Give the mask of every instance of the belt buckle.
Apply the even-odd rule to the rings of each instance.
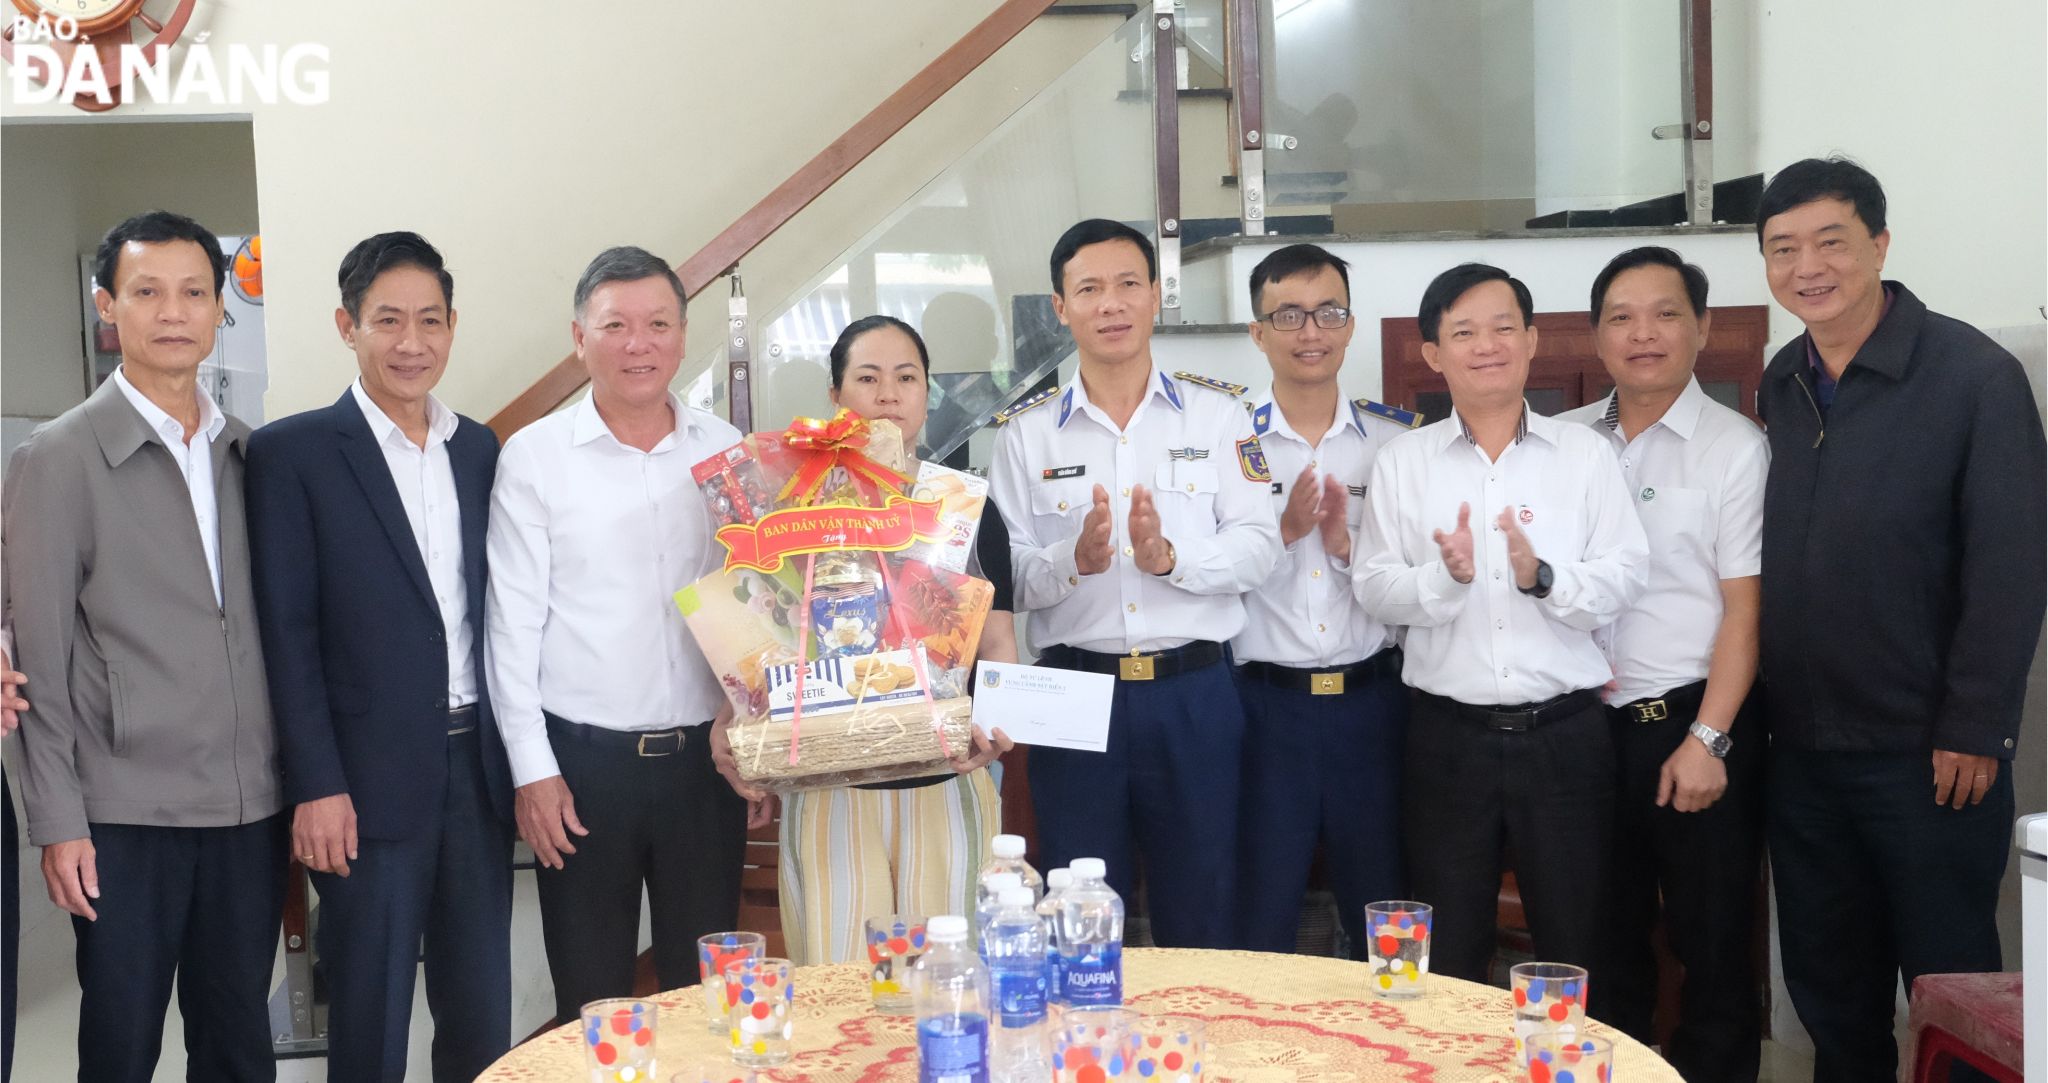
[[[1633,706],[1637,721],[1646,723],[1665,720],[1669,718],[1669,709],[1665,699],[1659,699],[1638,703]]]
[[[636,747],[637,756],[648,758],[665,757],[681,750],[683,736],[680,731],[643,734],[639,736]],[[647,742],[652,739],[674,738],[675,748],[651,750]]]
[[[1312,695],[1339,695],[1345,692],[1345,674],[1341,672],[1324,672],[1310,674],[1310,691]]]
[[[1156,657],[1142,654],[1135,649],[1127,656],[1119,659],[1118,679],[1133,681],[1149,681],[1155,678],[1154,663]]]
[[[1521,711],[1487,711],[1489,727],[1502,732],[1523,733],[1533,729],[1531,712]]]

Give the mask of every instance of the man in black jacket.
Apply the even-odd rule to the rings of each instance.
[[[1772,734],[1768,813],[1786,987],[1816,1046],[1816,1081],[1893,1079],[1894,975],[2000,970],[1995,910],[2015,807],[2010,777],[2027,677],[2043,622],[2048,473],[2041,420],[2021,365],[1975,328],[1932,312],[1905,285],[1880,279],[1888,244],[1883,190],[1870,173],[1847,161],[1804,159],[1779,172],[1761,197],[1758,232],[1772,293],[1808,330],[1771,359],[1758,396],[1772,449],[1763,528],[1762,662]]]
[[[328,1080],[377,1083],[405,1078],[416,980],[422,959],[434,1029],[430,1066],[436,1083],[473,1080],[510,1045],[511,784],[485,678],[486,523],[499,446],[491,430],[450,410],[431,394],[447,365],[456,325],[452,279],[439,252],[418,234],[393,231],[357,243],[340,264],[336,332],[356,355],[360,377],[331,405],[272,422],[251,439],[247,479],[256,599],[284,763],[285,797],[294,804],[292,843],[321,897],[319,944],[331,997]]]

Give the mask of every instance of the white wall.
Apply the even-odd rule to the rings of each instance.
[[[1748,19],[1752,25],[1755,135],[1753,154],[1746,162],[1733,151],[1722,175],[1775,170],[1802,157],[1844,152],[1871,170],[1885,186],[1892,239],[1885,275],[1908,283],[1932,308],[1987,329],[2041,323],[2048,289],[2048,73],[2043,61],[2048,9],[2040,0],[1979,0],[1937,5],[1913,0],[1754,0],[1716,4],[1717,18]],[[1789,340],[1799,329],[1780,311],[1773,321],[1773,341]]]
[[[695,251],[990,12],[997,0],[892,0],[883,19],[871,5],[812,0],[738,4],[718,0],[553,9],[368,0],[338,10],[317,5],[226,0],[201,5],[188,39],[210,30],[209,45],[313,42],[330,49],[331,100],[327,105],[252,105],[258,196],[265,227],[271,417],[329,402],[354,371],[332,330],[336,265],[353,242],[381,229],[417,229],[444,250],[456,279],[461,325],[443,396],[456,410],[487,417],[568,352],[569,295],[576,273],[601,246],[635,242],[677,261]],[[1110,20],[1065,17],[1037,23],[746,263],[748,285],[766,301],[786,294],[1109,30]],[[209,108],[135,105],[87,122],[202,112]],[[695,306],[700,340],[723,323],[723,294]],[[3,100],[0,116],[79,116],[76,110]]]

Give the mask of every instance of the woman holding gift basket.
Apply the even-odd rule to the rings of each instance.
[[[802,669],[824,691],[776,696],[785,666],[765,666],[769,718],[780,718],[783,698],[822,715],[837,691],[831,675],[843,671],[858,694],[909,695],[914,676],[905,665],[887,663],[890,619],[867,608],[874,593],[910,613],[913,601],[950,583],[983,587],[987,616],[957,654],[948,650],[945,634],[921,638],[942,658],[929,667],[930,695],[963,697],[972,660],[1016,661],[1008,541],[1002,518],[986,505],[985,480],[915,459],[916,440],[926,418],[929,360],[924,342],[908,324],[888,316],[869,316],[848,326],[831,349],[831,398],[842,414],[830,423],[805,421],[772,438],[794,448],[804,424],[836,430],[809,443],[858,448],[854,469],[843,459],[815,483],[820,493],[851,492],[858,474],[887,479],[864,502],[889,501],[892,490],[943,508],[943,537],[918,533],[909,549],[880,562],[880,591],[863,590],[848,552],[818,552],[796,606],[798,588],[753,576],[753,587],[738,587],[750,608],[785,611],[784,624],[808,624],[818,659]],[[987,766],[1012,743],[974,727],[949,745],[934,769],[883,781],[817,787],[818,774],[783,789],[779,897],[788,956],[800,966],[866,958],[864,921],[870,917],[973,913],[975,877],[1000,826],[997,788]],[[754,494],[768,484],[750,475],[724,480],[712,475],[705,483],[706,498],[721,517],[732,504],[763,503]],[[731,748],[721,749],[721,768],[743,795],[757,796],[777,780],[746,777],[747,729],[741,726]],[[743,697],[749,673],[727,678],[728,691]],[[875,434],[871,443],[846,435],[852,425]],[[956,621],[948,630],[956,638],[975,630]],[[774,472],[772,448],[762,448],[769,474]],[[778,533],[763,520],[762,537]]]

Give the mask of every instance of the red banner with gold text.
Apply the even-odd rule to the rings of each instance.
[[[744,568],[772,574],[781,568],[784,556],[846,550],[894,552],[906,549],[916,540],[934,540],[942,536],[939,501],[918,501],[893,493],[880,508],[836,504],[772,511],[753,524],[731,524],[718,529],[716,539],[728,549],[725,570]]]

